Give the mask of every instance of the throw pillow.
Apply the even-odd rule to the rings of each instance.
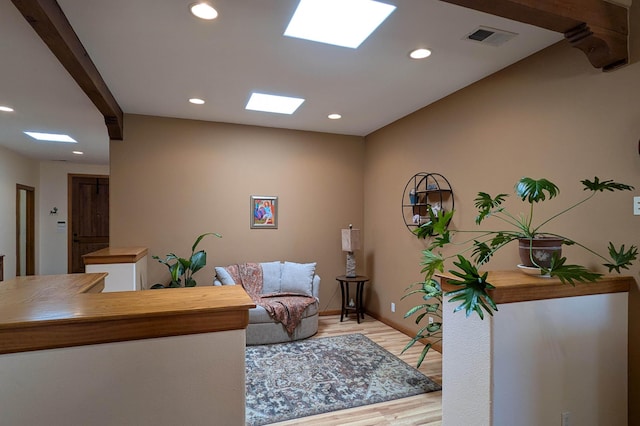
[[[270,262],[260,263],[263,273],[263,281],[262,294],[270,294],[279,293],[281,290],[281,275],[282,263],[279,261]]]
[[[226,271],[225,267],[214,267],[215,270],[217,278],[223,285],[234,285],[235,283],[230,274]]]
[[[316,262],[303,264],[291,262],[285,262],[283,267],[281,283],[281,293],[294,293],[309,296],[313,296],[312,291],[312,285],[315,272]]]

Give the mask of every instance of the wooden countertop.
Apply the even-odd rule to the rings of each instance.
[[[89,253],[82,256],[85,265],[94,264],[103,264],[126,263],[135,263],[148,254],[148,249],[144,247],[134,247],[116,248],[108,247],[106,248]]]
[[[575,287],[570,284],[562,284],[558,278],[547,278],[525,274],[518,270],[511,271],[490,271],[486,280],[496,288],[488,292],[496,304],[548,299],[620,292],[628,292],[635,281],[633,277],[620,275],[604,275],[601,280],[591,283],[576,283]],[[457,289],[457,287],[446,283],[446,279],[455,277],[448,274],[436,274],[440,278],[442,288],[445,292]]]
[[[4,311],[8,305],[22,304],[33,301],[44,301],[54,298],[68,298],[83,293],[100,293],[104,288],[104,279],[108,273],[98,273],[38,276],[24,276],[15,278],[0,284],[0,306],[3,308],[0,311],[0,319],[4,315]]]
[[[210,286],[129,292],[95,293],[104,283],[105,273],[92,274],[76,274],[56,276],[40,276],[15,279],[0,284],[0,354],[120,341],[230,330],[243,329],[248,325],[248,309],[256,306],[241,286]]]

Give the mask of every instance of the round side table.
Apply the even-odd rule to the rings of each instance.
[[[360,323],[360,318],[364,319],[363,298],[363,294],[364,284],[370,281],[368,277],[360,275],[353,277],[348,277],[344,275],[336,277],[336,279],[340,285],[342,299],[341,310],[341,316],[340,321],[343,321],[344,317],[348,315],[349,311],[355,311],[358,323]],[[350,283],[356,283],[356,292],[354,305],[350,305],[349,288]]]

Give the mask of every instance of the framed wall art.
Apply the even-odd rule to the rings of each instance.
[[[259,229],[263,228],[268,229],[277,229],[278,225],[278,196],[256,196],[252,195],[251,197],[250,228]]]

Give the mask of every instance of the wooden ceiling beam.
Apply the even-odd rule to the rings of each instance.
[[[45,43],[89,98],[93,102],[104,117],[110,139],[123,140],[123,112],[95,66],[56,0],[12,0],[12,2]]]
[[[628,43],[628,9],[622,6],[611,3],[605,0],[440,0],[445,2],[465,7],[562,33],[572,46],[582,50],[594,67],[609,71],[627,64],[629,60]]]

